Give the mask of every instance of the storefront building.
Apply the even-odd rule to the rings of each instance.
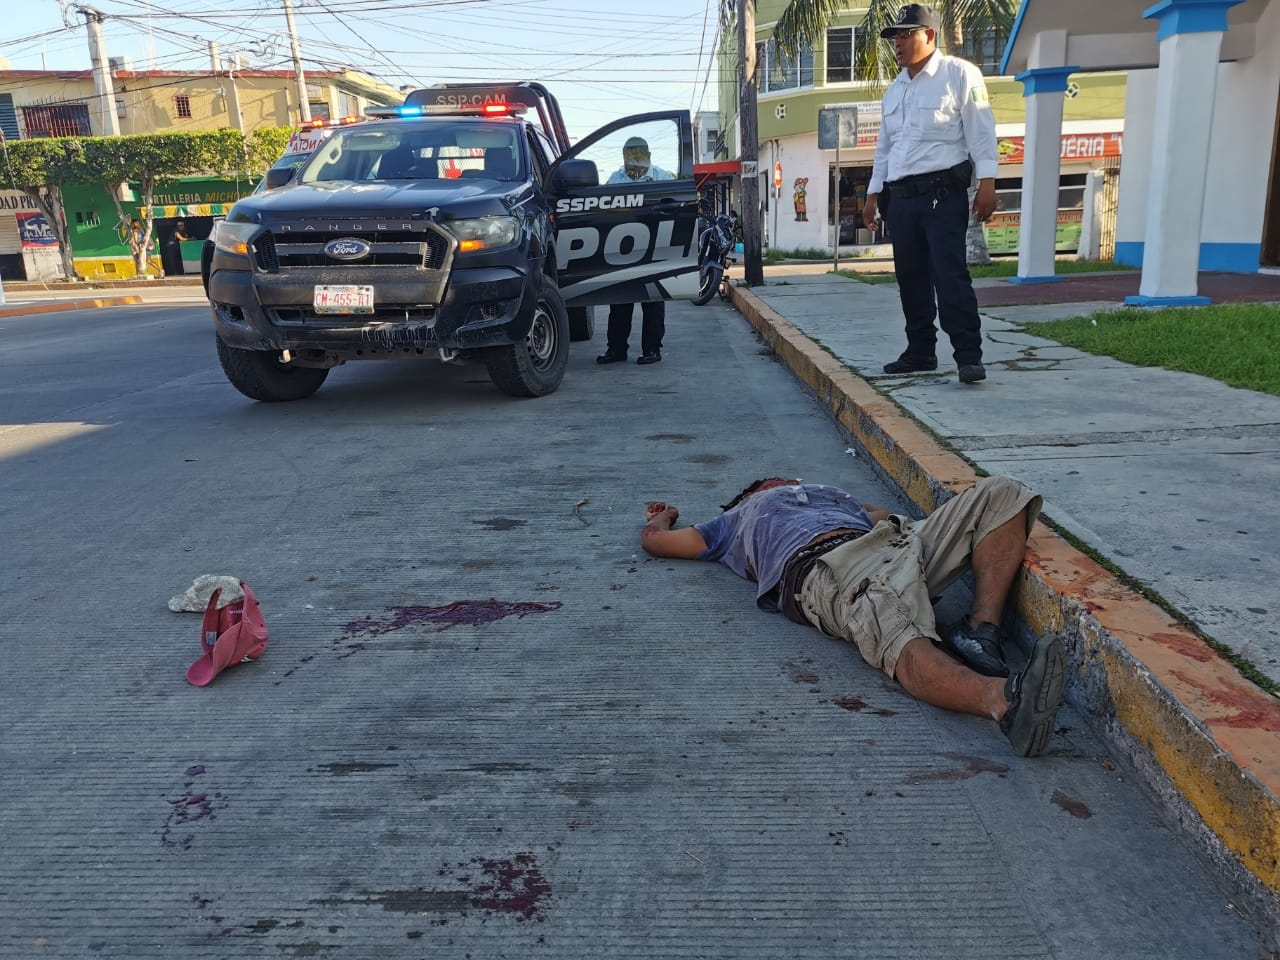
[[[33,200],[24,191],[0,190],[0,278],[6,281],[47,281],[61,278],[62,270],[58,244],[52,228]]]
[[[866,9],[853,8],[834,17],[821,46],[790,64],[777,55],[770,38],[776,16],[787,6],[785,0],[760,0],[757,4],[758,112],[758,169],[767,244],[783,250],[828,251],[886,241],[863,229],[861,215],[878,135],[883,87],[851,79],[856,45],[866,42],[859,25]],[[1066,100],[1060,150],[1062,161],[1059,202],[1061,226],[1056,242],[1058,251],[1097,252],[1109,236],[1104,186],[1117,176],[1124,131],[1125,73],[1118,71],[1071,78],[1071,94]],[[1000,142],[999,212],[985,231],[992,254],[1016,254],[1021,240],[1022,185],[1025,159],[1026,105],[1021,85],[1012,78],[994,75],[1000,50],[975,40],[961,52],[984,69]],[[723,50],[720,62],[720,130],[727,130],[726,154],[738,157],[738,127],[729,120],[737,113],[736,53]],[[853,144],[827,148],[820,134],[820,114],[835,107],[850,113],[857,132]]]
[[[215,219],[223,217],[236,200],[252,191],[257,181],[247,179],[186,178],[157,191],[154,197],[152,242],[148,255],[148,272],[154,276],[199,273],[200,251],[203,240],[208,237]],[[122,205],[130,222],[122,224],[114,202],[101,187],[69,185],[63,190],[69,231],[77,272],[84,278],[93,280],[124,279],[137,275],[127,239],[133,220],[143,223],[145,211],[136,190],[126,194],[127,200]],[[170,246],[178,222],[183,223],[187,241]]]

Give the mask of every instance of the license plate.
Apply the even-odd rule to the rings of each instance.
[[[374,314],[374,287],[370,285],[315,285],[314,290],[314,309],[317,314]]]

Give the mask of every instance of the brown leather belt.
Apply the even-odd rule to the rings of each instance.
[[[789,620],[805,625],[811,624],[799,606],[797,596],[805,579],[819,558],[837,547],[864,536],[868,531],[856,530],[848,530],[841,532],[821,535],[791,555],[785,563],[779,585],[778,608]]]

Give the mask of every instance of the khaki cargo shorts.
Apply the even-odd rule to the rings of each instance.
[[[973,548],[986,536],[1026,508],[1028,534],[1040,511],[1043,499],[1020,482],[1004,477],[987,477],[951,500],[920,522],[896,514],[877,524],[871,532],[820,557],[800,588],[800,607],[812,624],[828,635],[855,643],[866,662],[893,677],[897,660],[906,644],[916,636],[938,640],[931,599],[937,597],[969,569]]]

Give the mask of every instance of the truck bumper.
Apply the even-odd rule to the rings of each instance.
[[[526,337],[532,325],[540,278],[513,267],[454,268],[447,278],[424,278],[413,271],[361,270],[346,269],[331,276],[316,276],[314,270],[304,279],[220,267],[215,258],[207,290],[213,309],[213,322],[218,335],[229,347],[269,351],[291,350],[329,366],[355,357],[400,356],[434,348],[463,351],[517,343]],[[374,313],[361,315],[317,314],[313,308],[315,283],[370,284],[374,289]]]

